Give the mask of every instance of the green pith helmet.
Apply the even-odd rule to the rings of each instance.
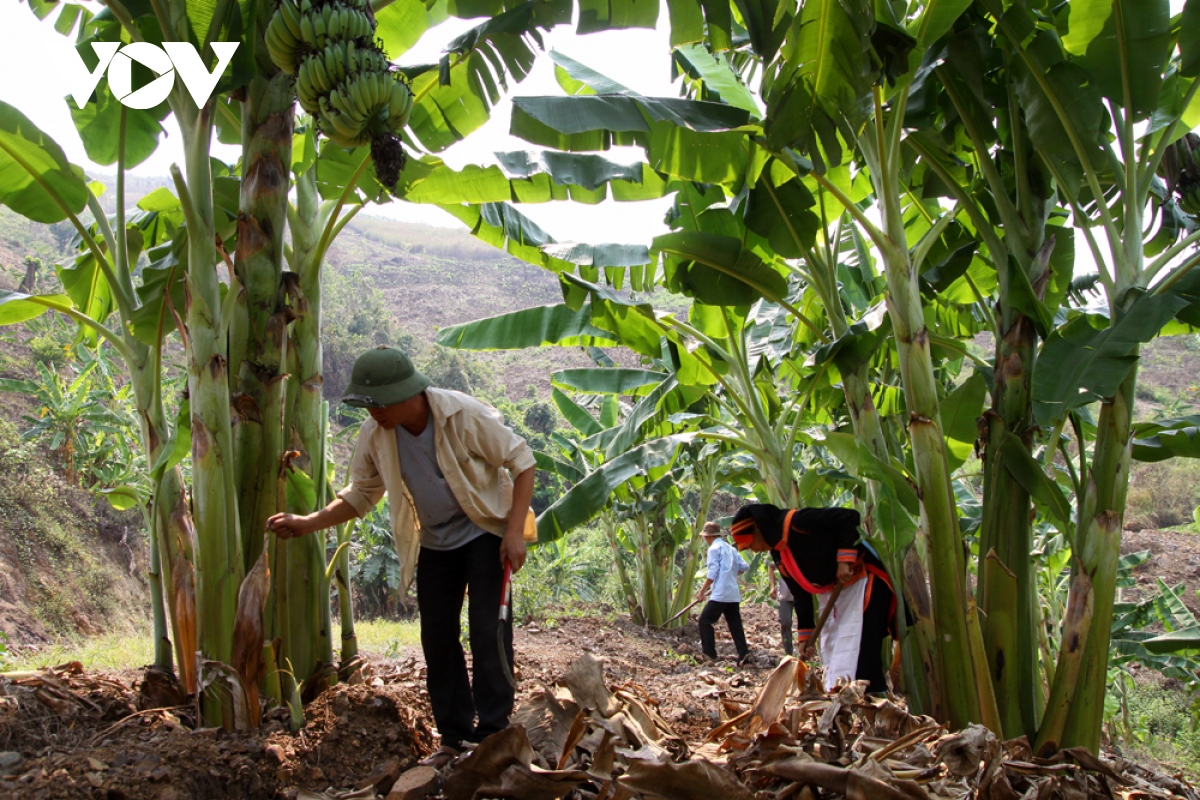
[[[357,358],[352,368],[351,379],[342,396],[342,402],[355,407],[366,408],[380,408],[400,403],[417,395],[430,386],[430,380],[415,368],[409,356],[402,350],[388,346],[380,346],[365,352]]]

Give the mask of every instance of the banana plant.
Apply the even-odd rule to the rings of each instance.
[[[1098,748],[1103,713],[1122,524],[1128,480],[1138,347],[1175,323],[1194,323],[1200,278],[1194,269],[1200,235],[1173,224],[1168,215],[1176,200],[1168,199],[1161,226],[1145,234],[1154,205],[1159,205],[1157,173],[1167,151],[1200,121],[1200,52],[1193,37],[1183,34],[1200,16],[1200,8],[1193,1],[1173,20],[1168,3],[1131,4],[1119,0],[1072,4],[1065,35],[1038,26],[1039,11],[1020,3],[1013,10],[982,3],[1019,75],[1013,83],[1029,123],[1030,142],[1072,210],[1074,226],[1084,238],[1096,262],[1108,309],[1103,317],[1078,312],[1046,338],[1033,382],[1035,419],[1055,429],[1078,407],[1097,398],[1101,404],[1092,459],[1079,477],[1071,607],[1084,609],[1075,627],[1080,647],[1062,647],[1037,745],[1046,752],[1066,743]],[[1080,346],[1096,345],[1096,357],[1076,362]]]
[[[638,419],[635,408],[626,407],[624,416],[619,394],[630,377],[612,369],[569,370],[555,374],[554,401],[574,430],[574,437],[554,435],[558,453],[538,453],[539,467],[575,485],[544,513],[538,527],[560,537],[589,519],[597,518],[612,551],[620,585],[634,623],[658,627],[673,624],[672,620],[690,601],[702,550],[700,534],[719,483],[721,446],[690,441],[690,436],[667,432],[652,421],[643,421],[642,432],[629,449],[612,451],[608,448],[626,429],[625,424]],[[586,384],[589,398],[600,398],[599,419],[562,390],[566,387],[577,390]],[[690,483],[696,494],[694,513],[689,515],[683,508],[685,487]],[[603,484],[609,491],[602,496],[595,488]]]

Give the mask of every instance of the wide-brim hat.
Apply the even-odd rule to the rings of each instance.
[[[397,348],[386,346],[379,346],[364,353],[357,358],[352,368],[351,379],[342,396],[342,403],[361,408],[380,408],[404,402],[419,394],[432,384],[426,376],[416,369],[407,353]]]

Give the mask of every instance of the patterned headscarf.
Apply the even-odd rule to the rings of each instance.
[[[735,515],[731,528],[731,532],[736,545],[741,550],[751,546],[755,532],[760,533],[768,545],[775,546],[782,537],[782,528],[787,515],[787,511],[774,505],[753,503],[743,506]]]

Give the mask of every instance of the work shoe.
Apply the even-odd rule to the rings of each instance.
[[[452,761],[463,752],[460,748],[449,745],[442,745],[429,756],[418,763],[423,766],[430,766],[439,770]]]
[[[737,662],[737,667],[754,666],[753,654],[749,652],[738,657]]]

